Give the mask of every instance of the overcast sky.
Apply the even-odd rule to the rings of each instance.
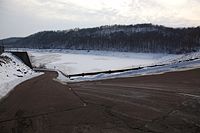
[[[48,30],[62,30],[74,28],[92,27],[104,25],[121,24],[151,23],[156,24],[175,27],[183,27],[200,26],[200,0],[0,0],[0,39],[10,37],[21,37],[26,36],[39,31]]]

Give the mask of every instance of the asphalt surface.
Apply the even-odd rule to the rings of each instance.
[[[196,69],[182,72],[175,72],[158,75],[129,78],[114,79],[88,82],[72,83],[65,85],[53,80],[53,79],[57,77],[57,72],[45,72],[45,74],[24,82],[16,87],[9,95],[0,101],[0,133],[200,133],[200,69]]]

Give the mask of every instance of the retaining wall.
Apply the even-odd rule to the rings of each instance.
[[[10,52],[17,57],[22,61],[23,61],[23,63],[30,67],[32,69],[33,68],[31,63],[27,52]]]

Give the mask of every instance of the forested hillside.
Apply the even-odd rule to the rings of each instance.
[[[137,25],[122,25],[104,26],[92,28],[78,29],[79,28],[69,30],[61,31],[45,31],[34,34],[27,37],[14,39],[10,42],[8,38],[5,42],[4,40],[4,45],[7,47],[33,48],[51,49],[58,48],[65,49],[88,50],[99,50],[116,51],[139,52],[150,52],[179,53],[183,53],[195,51],[200,48],[200,27],[188,28],[170,28],[162,26],[155,25],[149,24],[139,24]]]

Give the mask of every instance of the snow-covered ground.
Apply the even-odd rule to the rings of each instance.
[[[96,80],[112,78],[121,77],[130,77],[144,75],[157,74],[172,71],[176,71],[188,69],[200,68],[200,52],[191,53],[187,54],[176,55],[168,54],[158,54],[136,53],[117,52],[95,51],[89,51],[67,50],[28,50],[29,56],[31,56],[31,60],[33,65],[37,67],[44,67],[48,69],[53,69],[61,71],[67,75],[72,74],[93,72],[122,69],[128,68],[132,68],[143,67],[142,69],[134,70],[125,72],[109,74],[100,74],[92,76],[76,77],[70,79],[64,76],[59,71],[59,76],[58,78],[60,81],[69,82],[91,80]],[[0,99],[8,94],[15,86],[24,81],[33,77],[41,75],[43,73],[37,73],[32,70],[21,62],[18,58],[8,53],[4,53],[4,54],[0,56]],[[161,66],[153,66],[155,65],[163,65]]]
[[[37,73],[32,70],[27,66],[21,62],[18,58],[9,53],[5,53],[0,56],[0,99],[5,96],[17,85],[22,82],[26,80],[34,77],[37,76],[41,75],[41,73]]]
[[[41,66],[49,69],[53,69],[62,71],[66,75],[72,74],[92,72],[112,70],[122,69],[129,68],[136,68],[140,66],[145,68],[138,70],[130,71],[121,73],[107,74],[100,74],[93,76],[75,77],[70,80],[64,76],[59,73],[58,79],[66,82],[73,81],[95,80],[111,78],[136,76],[140,75],[155,74],[186,69],[199,68],[200,66],[200,60],[196,58],[200,58],[200,52],[185,54],[176,55],[174,54],[159,54],[137,53],[117,52],[95,51],[89,51],[80,50],[82,51],[74,50],[76,51],[66,50],[29,50],[29,55],[31,55],[32,63],[37,67]],[[159,65],[161,64],[166,64],[163,66],[149,67],[147,66]],[[190,60],[194,58],[196,60]]]
[[[106,79],[126,77],[133,77],[145,75],[151,75],[158,74],[175,71],[181,71],[193,69],[198,68],[200,68],[200,52],[196,52],[196,53],[185,54],[179,55],[168,56],[160,58],[154,65],[146,66],[143,68],[137,70],[133,70],[124,72],[109,74],[100,74],[92,76],[76,77],[70,78],[70,79],[62,75],[62,73],[59,73],[58,80],[65,83],[66,82],[70,82],[89,81]],[[156,66],[156,65],[160,65],[161,66]]]

